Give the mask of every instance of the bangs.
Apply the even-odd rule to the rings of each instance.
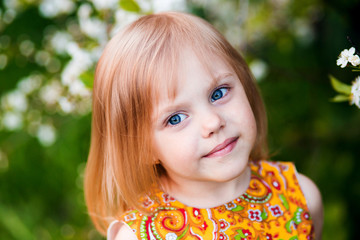
[[[189,50],[194,53],[205,68],[208,69],[210,74],[213,75],[210,70],[214,57],[219,59],[232,70],[237,73],[234,68],[236,64],[228,53],[227,46],[222,45],[225,39],[209,24],[200,18],[188,15],[184,19],[184,14],[172,13],[164,14],[160,15],[151,15],[143,18],[145,26],[142,28],[147,29],[148,36],[139,38],[138,40],[142,39],[145,46],[141,51],[142,56],[138,58],[137,65],[137,73],[143,71],[144,75],[140,77],[145,80],[145,84],[152,94],[153,103],[157,104],[160,97],[164,96],[164,90],[169,100],[173,100],[176,97],[178,89],[178,78],[181,77],[181,68],[182,62],[187,60],[183,53]]]

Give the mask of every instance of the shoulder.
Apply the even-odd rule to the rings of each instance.
[[[295,175],[301,190],[304,196],[314,225],[315,235],[315,239],[321,239],[321,235],[323,223],[323,207],[321,193],[316,185],[311,179],[304,175],[297,172],[296,168],[293,162],[273,161],[268,161],[264,160],[258,162],[254,167],[253,166],[254,170],[258,169],[259,173],[263,175],[266,174],[266,171],[271,171],[280,173],[286,178],[291,181]]]
[[[133,231],[129,228],[126,224],[119,221],[115,221],[110,224],[110,225],[107,232],[107,240],[137,240],[137,238]]]
[[[298,180],[301,188],[306,199],[310,214],[312,216],[312,220],[313,220],[316,239],[320,239],[321,237],[322,228],[323,222],[323,207],[321,194],[318,188],[315,184],[311,179],[304,175],[299,173],[298,176]]]

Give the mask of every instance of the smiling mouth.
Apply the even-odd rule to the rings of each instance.
[[[212,150],[207,154],[203,157],[214,157],[223,156],[231,152],[235,146],[239,137],[235,137],[227,139],[224,142],[218,145]]]

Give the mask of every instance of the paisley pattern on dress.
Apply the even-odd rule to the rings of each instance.
[[[251,240],[264,239],[268,240],[275,239],[313,239],[314,230],[312,222],[304,196],[299,186],[294,165],[289,162],[280,162],[261,161],[249,164],[252,172],[250,183],[245,193],[232,201],[217,207],[205,209],[194,208],[185,205],[160,190],[154,196],[142,198],[143,207],[152,214],[145,214],[138,210],[131,210],[125,213],[121,220],[127,224],[141,240],[216,240],[242,240],[246,239]]]

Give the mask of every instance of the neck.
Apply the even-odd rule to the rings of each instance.
[[[243,173],[239,176],[229,181],[225,182],[192,181],[178,181],[164,177],[161,181],[163,190],[182,203],[188,206],[199,208],[210,208],[218,206],[224,204],[233,200],[243,194],[248,188],[250,182],[251,172],[249,165]]]

